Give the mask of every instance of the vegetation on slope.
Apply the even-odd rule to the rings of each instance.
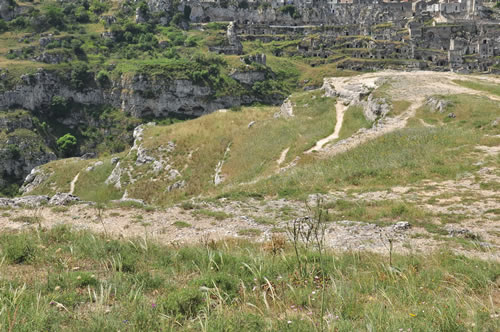
[[[325,193],[343,188],[349,188],[357,190],[382,189],[397,185],[407,185],[427,179],[440,180],[456,179],[478,169],[473,152],[477,145],[492,145],[494,138],[485,136],[496,131],[492,124],[496,117],[498,104],[488,99],[467,95],[442,97],[450,102],[443,113],[436,112],[425,106],[418,110],[416,116],[409,121],[409,127],[383,136],[353,149],[349,152],[318,161],[313,155],[302,154],[318,140],[331,134],[335,125],[335,99],[323,98],[319,91],[303,93],[292,96],[295,117],[287,119],[276,119],[272,116],[279,109],[270,107],[244,108],[239,111],[216,113],[187,122],[172,125],[151,127],[145,131],[143,146],[154,158],[162,158],[161,148],[169,141],[175,142],[176,147],[173,153],[168,155],[169,165],[181,171],[182,179],[186,181],[186,188],[170,192],[165,190],[173,181],[152,173],[153,165],[134,166],[136,156],[132,153],[122,161],[123,165],[132,165],[135,182],[127,187],[130,197],[145,199],[149,203],[162,205],[198,195],[235,197],[240,195],[303,198],[312,193]],[[60,161],[44,166],[54,174],[34,193],[52,193],[68,190],[70,181],[80,170],[93,164],[95,160],[83,161]],[[359,107],[351,107],[345,114],[344,126],[340,132],[341,139],[350,136],[359,129],[369,127],[370,123],[365,120]],[[222,170],[224,181],[220,186],[214,186],[214,175],[217,164],[224,159]],[[77,185],[78,193],[83,195],[96,190],[95,184],[89,188],[84,180]],[[281,167],[298,162],[297,166],[285,172],[277,173]],[[278,161],[285,150],[285,157],[279,166]],[[456,118],[449,117],[448,113],[454,113]],[[241,184],[246,184],[243,194]],[[432,126],[423,126],[422,122]],[[110,159],[104,158],[106,164]]]
[[[297,257],[292,243],[278,237],[262,245],[236,240],[206,243],[178,248],[159,245],[144,238],[127,241],[121,241],[83,231],[72,231],[64,225],[50,230],[41,229],[19,233],[0,234],[0,329],[13,331],[24,330],[84,331],[107,330],[143,331],[148,330],[218,331],[222,330],[269,331],[348,331],[364,329],[418,331],[494,331],[499,329],[497,316],[499,264],[467,258],[442,251],[427,255],[392,256],[392,262],[386,257],[365,252],[337,253],[306,249],[300,243]]]

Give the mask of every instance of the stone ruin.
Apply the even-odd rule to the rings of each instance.
[[[182,11],[189,6],[191,23],[196,26],[212,22],[229,22],[224,44],[210,48],[217,53],[240,55],[243,51],[241,41],[260,40],[264,42],[291,40],[300,40],[296,50],[287,54],[276,52],[276,56],[300,56],[331,60],[332,55],[344,54],[333,60],[339,61],[339,68],[362,70],[390,68],[411,69],[450,70],[460,72],[483,71],[500,72],[500,12],[495,12],[492,6],[480,0],[395,0],[236,0],[180,0],[177,10]],[[156,2],[149,4],[152,11],[163,11],[163,7]],[[164,1],[166,9],[170,10],[172,3]]]

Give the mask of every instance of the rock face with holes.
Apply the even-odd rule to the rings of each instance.
[[[84,105],[111,105],[130,115],[138,118],[151,116],[162,117],[176,115],[182,117],[196,117],[219,109],[248,104],[256,101],[276,103],[280,100],[277,95],[277,100],[264,100],[251,94],[238,96],[230,95],[213,98],[214,92],[211,87],[183,79],[168,81],[139,74],[132,77],[123,76],[118,80],[113,82],[111,88],[101,88],[93,84],[83,90],[79,91],[72,88],[60,77],[56,73],[40,68],[35,74],[21,76],[22,82],[12,89],[0,93],[0,109],[8,109],[16,106],[32,111],[46,109],[50,104],[53,97],[57,96]],[[235,74],[236,79],[248,84],[265,78],[264,72],[252,71],[254,72]]]

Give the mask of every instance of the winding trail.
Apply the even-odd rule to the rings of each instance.
[[[344,105],[343,101],[339,99],[336,103],[336,122],[334,132],[329,136],[325,138],[318,141],[315,146],[305,152],[305,153],[309,153],[322,150],[324,146],[334,140],[338,139],[343,124],[344,114],[348,107]]]
[[[350,137],[340,141],[333,145],[326,147],[322,152],[326,155],[330,156],[345,152],[376,138],[389,133],[398,129],[403,129],[406,125],[408,120],[415,115],[416,110],[422,106],[425,100],[421,99],[416,101],[403,113],[395,117],[386,117],[381,120],[372,127],[368,129],[364,129],[360,130]]]
[[[344,78],[331,78],[325,79],[324,86],[325,91],[338,96],[338,100],[351,101],[351,105],[359,101],[354,93],[354,99],[349,94],[357,89],[351,89],[357,86],[376,86],[376,79],[389,79],[390,85],[394,88],[390,89],[390,97],[394,100],[406,100],[412,103],[404,113],[394,117],[385,117],[377,122],[372,128],[360,130],[350,137],[330,145],[326,145],[336,138],[337,127],[341,130],[342,124],[338,119],[334,134],[317,142],[315,146],[305,153],[316,151],[325,157],[345,152],[380,136],[405,127],[409,118],[414,117],[417,109],[424,105],[427,98],[434,95],[468,94],[482,96],[494,101],[500,101],[500,97],[493,94],[468,88],[458,84],[453,80],[460,80],[469,81],[478,79],[485,83],[498,84],[500,80],[494,77],[461,75],[454,73],[444,73],[428,71],[405,72],[391,71],[385,71]],[[345,107],[342,103],[337,102],[337,110],[340,104]],[[433,126],[423,122],[424,126]],[[345,96],[345,91],[349,92]],[[342,109],[342,114],[346,109]]]
[[[70,184],[70,189],[69,194],[73,194],[74,192],[76,183],[78,180],[80,173],[78,173],[73,179]]]
[[[282,166],[281,165],[285,160],[289,150],[290,150],[290,147],[287,148],[281,152],[280,158],[277,161],[278,166]]]

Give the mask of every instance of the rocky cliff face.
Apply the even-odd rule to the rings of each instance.
[[[271,7],[267,8],[239,8],[234,6],[222,7],[217,3],[202,2],[196,3],[186,3],[180,4],[180,10],[187,6],[191,9],[190,16],[191,22],[234,21],[239,23],[250,24],[291,25],[310,24],[327,24],[344,25],[355,24],[368,25],[392,21],[396,22],[412,15],[412,7],[411,3],[349,4],[332,4],[328,6],[314,6],[296,7],[297,14],[293,17],[288,13],[282,11],[280,7],[275,8]],[[167,11],[167,6],[149,6],[154,11]]]
[[[87,86],[82,89],[73,88],[69,79],[54,71],[39,69],[33,74],[24,74],[13,88],[10,80],[1,86],[10,87],[0,92],[0,194],[8,186],[15,183],[19,184],[35,167],[56,159],[56,155],[47,145],[55,146],[54,139],[63,134],[58,132],[47,143],[48,132],[42,135],[39,120],[35,126],[33,114],[42,119],[53,119],[55,127],[63,127],[70,132],[81,133],[88,128],[100,131],[97,137],[94,133],[89,139],[79,139],[80,153],[94,152],[100,138],[111,136],[117,141],[121,141],[124,145],[130,135],[126,128],[136,121],[132,118],[169,117],[177,117],[184,118],[197,117],[216,110],[251,103],[255,101],[276,103],[280,101],[280,96],[276,96],[276,100],[263,99],[272,97],[263,97],[252,94],[252,84],[266,79],[267,72],[257,70],[249,72],[233,72],[233,83],[240,93],[221,95],[210,86],[199,84],[187,79],[165,79],[142,74],[132,75],[123,75],[103,87],[95,81],[88,82]],[[91,115],[102,106],[120,110],[130,116],[118,126],[99,116]],[[54,113],[53,103],[56,97],[65,102],[71,110],[61,114]],[[0,80],[9,78],[0,75]],[[69,105],[77,105],[74,109]]]
[[[73,89],[70,84],[56,74],[40,68],[35,74],[31,75],[26,74],[21,77],[22,82],[9,91],[0,92],[0,109],[6,109],[17,107],[33,111],[50,105],[53,97],[57,96],[84,105],[110,105],[117,108],[130,115],[138,118],[150,116],[157,117],[164,117],[174,114],[191,117],[199,116],[220,109],[247,104],[257,101],[262,101],[258,97],[250,95],[239,95],[215,96],[215,91],[210,87],[197,84],[189,80],[182,79],[167,81],[138,74],[132,77],[123,76],[119,79],[113,82],[109,88],[104,88],[91,84],[82,90]],[[265,75],[254,74],[256,80],[265,79]],[[279,98],[274,102],[279,102]]]
[[[37,166],[44,164],[56,159],[56,155],[48,148],[43,139],[38,133],[29,114],[17,111],[5,114],[0,114],[0,193],[7,190],[10,185],[18,183]]]
[[[32,9],[28,6],[20,6],[13,0],[0,0],[0,18],[6,21],[9,21],[22,14]]]
[[[7,0],[0,0],[0,18],[1,18],[8,21],[12,19],[15,15],[16,7],[15,2],[14,2]]]

